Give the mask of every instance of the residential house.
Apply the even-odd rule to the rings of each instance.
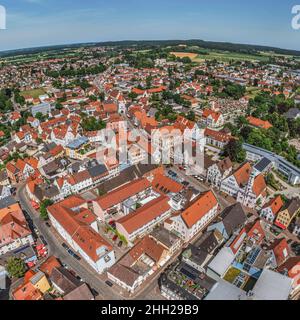
[[[228,177],[232,171],[233,167],[233,165],[230,159],[228,157],[224,159],[219,161],[220,162],[215,163],[208,167],[207,172],[207,176],[206,180],[214,187],[218,189],[220,189],[222,181]]]
[[[261,120],[261,119],[250,116],[250,117],[247,118],[247,120],[251,126],[258,128],[267,130],[273,127],[271,123],[268,121]]]
[[[47,208],[50,220],[53,226],[63,239],[72,247],[74,251],[81,255],[88,264],[99,273],[103,272],[115,263],[115,255],[113,249],[110,244],[103,239],[98,232],[98,227],[96,218],[92,212],[88,208],[87,201],[78,196],[72,196]]]
[[[237,201],[250,208],[254,208],[259,202],[262,204],[264,203],[266,195],[266,188],[267,188],[264,177],[262,174],[257,175],[256,171],[252,170],[250,163],[246,162],[247,163],[242,164],[238,169],[233,172],[233,174],[226,178],[221,182],[221,186],[220,190],[225,193],[237,199]]]
[[[272,199],[266,204],[264,206],[260,212],[260,216],[267,221],[271,223],[273,223],[275,220],[279,211],[281,210],[284,204],[282,199],[280,195],[278,195],[278,196]]]
[[[7,253],[24,246],[33,244],[34,241],[32,235],[25,218],[22,210],[18,203],[16,203],[12,197],[8,197],[1,200],[0,215],[0,255]]]
[[[216,197],[212,191],[208,191],[201,194],[192,201],[186,205],[186,208],[183,212],[175,214],[165,221],[165,228],[169,230],[174,232],[184,240],[185,243],[189,241],[198,234],[214,220],[218,216],[219,210],[219,205]]]
[[[222,235],[225,239],[229,239],[233,234],[241,229],[244,225],[247,219],[245,212],[243,208],[240,203],[236,203],[228,207],[223,210],[220,216],[220,221],[215,223],[208,227],[207,231],[218,230]]]
[[[107,275],[109,279],[130,293],[134,293],[146,280],[149,277],[160,268],[164,266],[169,259],[168,253],[166,249],[152,238],[146,236],[133,247],[120,261],[108,270]]]
[[[146,198],[151,192],[151,182],[145,178],[141,178],[134,181],[128,183],[115,189],[107,194],[100,197],[95,201],[93,201],[93,206],[94,212],[100,220],[105,221],[111,214],[115,214],[121,211],[122,207],[122,203],[129,200],[136,201],[136,203],[139,199]]]
[[[281,209],[277,215],[275,222],[275,225],[284,230],[288,228],[292,220],[296,217],[299,212],[300,208],[300,199],[298,198],[294,198],[290,200],[281,208]]]
[[[235,139],[235,138],[228,134],[220,131],[216,131],[208,128],[206,128],[204,132],[205,137],[206,141],[206,147],[210,147],[211,146],[222,150],[229,142]]]
[[[275,239],[271,245],[269,245],[267,249],[269,252],[272,258],[272,268],[276,268],[283,264],[290,256],[290,250],[286,238],[281,238],[279,239]]]
[[[293,228],[293,234],[299,237],[300,235],[300,217],[298,217],[295,221]]]
[[[277,269],[278,272],[288,277],[293,280],[292,290],[291,295],[296,294],[299,292],[300,286],[300,256],[295,256],[297,257],[291,257],[287,259],[284,263],[280,265]]]
[[[169,216],[171,212],[171,208],[169,204],[168,205],[169,199],[167,196],[161,196],[149,202],[135,211],[132,212],[116,221],[116,228],[119,234],[123,235],[128,243],[133,243],[135,239],[140,237],[151,232],[155,226],[161,223]]]
[[[11,195],[10,187],[6,186],[0,185],[0,200],[7,197]]]
[[[222,114],[209,109],[205,109],[202,114],[202,120],[203,124],[210,128],[218,128],[223,126],[224,124],[224,118]]]

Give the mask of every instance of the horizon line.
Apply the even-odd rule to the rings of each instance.
[[[201,41],[209,43],[218,43],[238,45],[254,46],[271,49],[276,49],[283,50],[292,51],[296,52],[300,54],[300,50],[273,46],[260,44],[248,43],[237,42],[223,41],[218,41],[206,40],[194,38],[190,39],[191,38],[185,39],[175,39],[169,38],[167,39],[138,39],[140,40],[132,39],[115,40],[97,41],[80,42],[66,43],[68,42],[57,44],[40,45],[29,47],[17,48],[0,50],[0,54],[3,53],[11,53],[19,51],[23,51],[37,49],[56,47],[79,46],[77,45],[95,45],[105,43],[112,43],[133,42],[148,42],[178,41]]]

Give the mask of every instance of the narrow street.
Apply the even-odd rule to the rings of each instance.
[[[117,300],[124,299],[114,289],[109,287],[105,282],[101,280],[99,275],[91,268],[81,260],[80,262],[76,260],[68,254],[66,250],[60,245],[62,244],[53,233],[51,229],[46,226],[44,221],[41,220],[38,213],[31,207],[27,198],[24,184],[18,188],[17,193],[17,200],[19,200],[20,204],[23,209],[27,211],[33,222],[36,227],[46,240],[48,244],[49,255],[53,255],[59,259],[63,263],[70,267],[73,270],[83,279],[83,281],[90,285],[90,287],[98,291],[99,295],[96,299],[102,299]]]

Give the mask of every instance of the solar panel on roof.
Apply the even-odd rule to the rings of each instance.
[[[264,158],[262,159],[256,164],[254,168],[259,171],[262,172],[271,164],[271,160],[268,159],[268,158]]]

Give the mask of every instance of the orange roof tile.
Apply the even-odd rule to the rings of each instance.
[[[104,247],[109,251],[113,250],[112,249],[111,245],[105,240],[101,237],[99,233],[95,232],[91,226],[90,227],[92,213],[88,209],[80,207],[87,202],[79,196],[72,196],[64,200],[49,207],[48,206],[48,211],[54,218],[66,231],[84,252],[95,262],[99,260],[98,251],[99,248]],[[75,210],[71,209],[78,208]]]
[[[270,200],[264,207],[265,208],[266,208],[270,207],[274,215],[275,215],[280,211],[284,204],[280,195]]]
[[[264,129],[268,129],[273,127],[271,123],[269,121],[265,121],[254,117],[252,117],[251,116],[247,118],[248,122],[253,126]]]
[[[168,203],[169,199],[167,196],[161,196],[153,200],[148,203],[137,210],[118,220],[116,224],[121,224],[129,234],[130,234],[137,230],[151,221],[156,218],[160,216],[171,209]]]
[[[253,191],[256,195],[257,196],[261,195],[262,193],[266,188],[267,187],[266,184],[263,173],[262,175],[261,173],[260,175],[256,176],[254,180],[253,187],[252,186]]]
[[[218,202],[213,192],[211,191],[205,192],[207,193],[202,194],[195,200],[192,203],[187,209],[182,212],[181,216],[188,228],[193,228],[191,227],[195,224],[211,210],[218,205]]]
[[[247,163],[242,164],[233,174],[236,180],[240,187],[245,186],[248,182],[250,177],[251,171],[251,166],[249,162],[245,162]]]
[[[113,206],[118,204],[123,201],[145,190],[151,186],[151,184],[149,180],[145,178],[143,178],[131,182],[114,190],[108,194],[100,197],[101,198],[98,198],[97,202],[103,210],[109,209]]]

